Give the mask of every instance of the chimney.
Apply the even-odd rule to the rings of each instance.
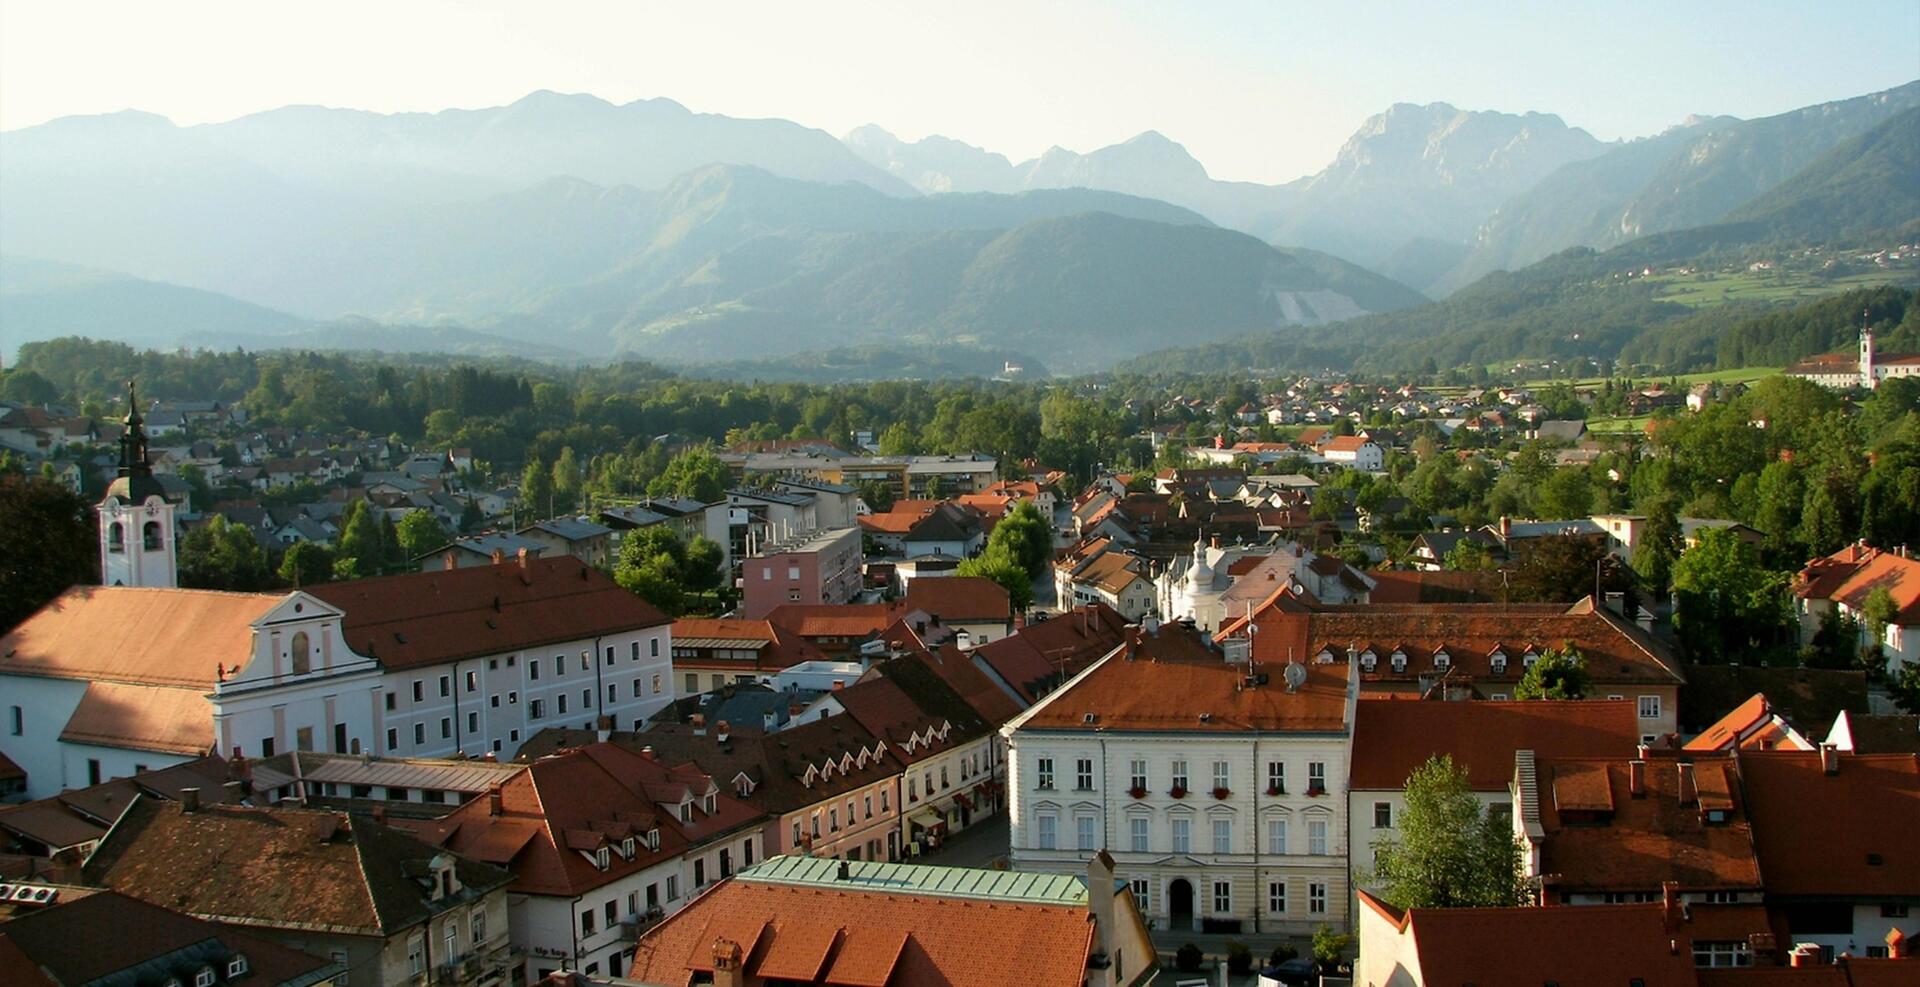
[[[530,552],[527,548],[523,547],[517,550],[517,560],[519,565],[522,570],[528,570],[532,556]]]
[[[1094,927],[1094,950],[1103,955],[1109,955],[1113,947],[1113,939],[1118,935],[1114,899],[1116,891],[1114,860],[1104,848],[1090,859],[1087,866],[1087,882]]]
[[[1503,515],[1499,520],[1498,528],[1501,538],[1504,540],[1510,536],[1512,527],[1511,517]]]
[[[650,744],[642,748],[641,753],[642,757],[650,761],[656,760],[656,755],[654,749]]]
[[[614,727],[614,718],[609,715],[602,715],[596,719],[596,737],[598,742],[607,742]]]
[[[716,987],[745,987],[746,981],[741,947],[734,941],[724,938],[715,938],[712,950],[713,979],[712,984]]]
[[[1821,743],[1819,747],[1820,757],[1823,773],[1830,776],[1838,775],[1840,768],[1837,745],[1830,743]]]
[[[1696,793],[1694,767],[1692,763],[1683,761],[1677,764],[1678,777],[1677,794],[1678,804],[1682,806],[1693,805],[1696,801]]]
[[[1774,966],[1778,962],[1777,953],[1777,940],[1772,932],[1757,932],[1749,935],[1748,939],[1750,952],[1755,966],[1766,967]]]
[[[1904,933],[1898,927],[1889,930],[1885,940],[1887,947],[1887,957],[1895,959],[1907,959],[1912,958],[1911,948]]]
[[[384,826],[387,821],[387,810],[385,805],[381,804],[377,804],[372,807],[371,816],[375,823]]]
[[[1819,965],[1820,950],[1817,945],[1810,943],[1803,943],[1795,946],[1790,955],[1790,966],[1795,968],[1812,967]]]
[[[1663,881],[1662,886],[1663,913],[1667,932],[1674,932],[1678,930],[1682,919],[1682,908],[1679,896],[1679,884],[1674,881]]]
[[[458,566],[456,557],[452,551],[448,551],[442,556],[444,569],[450,571],[456,569]]]
[[[774,732],[777,725],[777,714],[772,710],[767,710],[763,712],[763,731],[769,733]]]
[[[706,736],[706,718],[704,714],[700,713],[695,713],[690,716],[690,724],[692,728],[692,732],[694,736]]]
[[[1216,550],[1220,548],[1220,539],[1218,535],[1215,535],[1210,537],[1210,547]]]
[[[715,731],[716,741],[720,743],[725,743],[729,739],[730,733],[730,724],[726,720],[721,720],[716,722]]]
[[[851,877],[849,861],[842,859],[838,864],[837,868],[836,879],[842,881],[848,881]]]
[[[1647,765],[1644,756],[1629,763],[1629,786],[1631,796],[1636,798],[1645,797],[1645,774]]]
[[[500,565],[504,563],[505,559],[505,553],[503,549],[495,548],[491,553],[491,562],[495,565]]]
[[[488,799],[489,815],[495,817],[503,815],[503,792],[500,785],[491,785],[488,790]]]
[[[187,787],[180,790],[180,798],[183,813],[193,813],[198,811],[200,806],[200,789],[196,787]]]

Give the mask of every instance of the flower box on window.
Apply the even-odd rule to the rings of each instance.
[[[1224,787],[1217,787],[1212,790],[1213,797],[1218,800],[1225,800],[1231,796],[1231,789]]]
[[[1318,797],[1326,794],[1326,790],[1323,786],[1316,785],[1308,787],[1306,795],[1310,797]]]
[[[1145,798],[1148,793],[1147,788],[1140,786],[1136,786],[1128,790],[1129,796],[1137,800]]]
[[[1173,798],[1178,799],[1182,799],[1188,794],[1187,789],[1181,786],[1175,786],[1167,793]]]
[[[1266,790],[1266,795],[1270,797],[1285,795],[1285,790],[1279,786],[1269,785]]]

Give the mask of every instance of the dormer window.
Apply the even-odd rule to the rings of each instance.
[[[1451,662],[1450,655],[1444,647],[1434,651],[1433,658],[1434,667],[1438,669],[1445,669],[1450,667]]]
[[[803,786],[811,787],[818,775],[818,770],[814,765],[809,765],[803,779]]]
[[[1523,667],[1527,668],[1531,668],[1540,656],[1532,649],[1528,649],[1523,655]]]
[[[658,851],[660,847],[660,834],[658,828],[651,828],[647,834],[647,845],[651,851]]]
[[[1334,660],[1334,654],[1330,648],[1323,648],[1315,657],[1315,663],[1320,664],[1331,664]]]
[[[741,798],[745,798],[749,796],[753,789],[753,784],[751,780],[743,774],[737,777],[736,782],[736,795]]]
[[[679,817],[681,822],[690,824],[693,820],[693,808],[691,799],[680,802],[679,809]]]
[[[1397,673],[1405,672],[1407,663],[1407,657],[1404,651],[1396,649],[1390,656],[1390,661],[1393,671]]]
[[[716,812],[717,806],[717,795],[710,793],[704,797],[702,808],[704,812],[710,815]]]
[[[1497,649],[1489,655],[1491,670],[1496,674],[1504,673],[1507,663],[1507,657],[1503,651]]]
[[[195,987],[213,987],[216,982],[216,975],[214,969],[210,966],[204,966],[195,973]]]
[[[1370,651],[1362,654],[1360,658],[1360,666],[1363,671],[1371,672],[1375,669],[1376,663],[1376,656]]]
[[[611,860],[611,856],[609,848],[603,845],[595,850],[594,855],[595,866],[601,871],[605,871],[610,868]]]
[[[245,975],[249,970],[248,962],[244,954],[237,954],[228,960],[226,976],[231,979]]]
[[[627,837],[622,840],[621,847],[621,852],[623,857],[628,860],[632,860],[636,855],[636,841],[631,837]]]

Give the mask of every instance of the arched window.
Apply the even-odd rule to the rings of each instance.
[[[123,553],[125,543],[125,532],[123,523],[115,521],[109,525],[108,534],[108,552],[113,553]]]
[[[293,674],[305,674],[309,672],[311,667],[309,642],[308,635],[304,632],[297,632],[292,637],[290,647],[291,669]]]
[[[156,521],[147,521],[143,527],[143,549],[147,551],[155,551],[162,548],[161,524]]]

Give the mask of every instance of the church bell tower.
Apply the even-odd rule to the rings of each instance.
[[[109,586],[175,587],[177,582],[175,506],[167,500],[164,489],[154,476],[148,453],[148,439],[132,382],[128,384],[129,407],[120,444],[118,474],[98,507],[102,584]]]

